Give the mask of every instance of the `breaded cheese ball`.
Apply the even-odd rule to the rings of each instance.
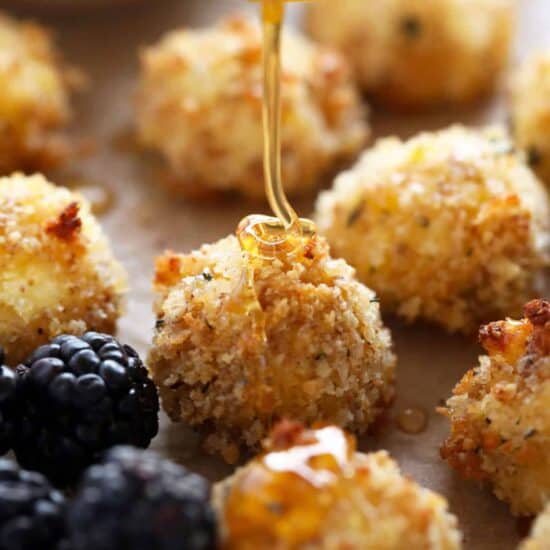
[[[337,2],[330,0],[318,0],[310,5],[307,23],[311,35],[323,43],[340,48],[354,66],[357,78],[365,91],[378,101],[397,108],[416,109],[443,103],[461,103],[471,101],[490,92],[507,63],[513,31],[513,0],[348,0]]]
[[[544,182],[550,186],[550,51],[534,54],[524,62],[513,78],[512,91],[512,120],[516,143],[525,150],[529,164]]]
[[[529,302],[525,307],[525,318],[519,321],[508,319],[484,326],[480,331],[480,340],[488,355],[481,357],[479,366],[467,373],[456,387],[442,412],[451,420],[451,432],[441,451],[442,457],[466,478],[490,482],[497,497],[508,502],[514,515],[534,515],[540,513],[550,498],[550,357],[550,302],[539,299]]]
[[[529,538],[524,541],[520,547],[520,550],[548,550],[550,547],[550,502],[536,520],[531,530]]]
[[[27,22],[20,22],[0,13],[0,174],[8,174],[15,170],[31,171],[51,168],[68,156],[69,148],[67,140],[60,131],[68,122],[70,117],[68,73],[62,65],[50,35],[42,26]]]
[[[356,452],[355,440],[333,425],[309,431],[297,422],[282,421],[273,431],[262,454],[237,471],[234,475],[215,486],[213,500],[221,525],[222,549],[227,550],[390,550],[451,550],[461,548],[461,537],[455,517],[449,513],[446,500],[441,496],[421,487],[401,474],[398,466],[385,451],[368,454]]]
[[[158,296],[156,308],[157,328],[148,364],[160,392],[165,410],[174,421],[183,421],[204,435],[204,447],[209,452],[220,452],[227,462],[236,462],[241,449],[256,449],[277,418],[289,416],[309,423],[322,420],[347,427],[356,432],[363,433],[393,398],[395,361],[389,331],[383,326],[375,294],[354,279],[354,270],[344,262],[330,258],[326,240],[315,236],[296,256],[262,260],[243,252],[236,237],[231,236],[186,255],[166,254],[157,260],[155,285]]]
[[[19,173],[10,177],[0,178],[0,345],[4,348],[8,364],[14,365],[23,360],[39,345],[62,333],[82,333],[87,330],[113,332],[122,304],[122,295],[126,285],[126,277],[123,269],[115,259],[96,219],[91,215],[89,204],[83,197],[64,188],[54,186],[39,175],[26,177]]]
[[[156,45],[145,50],[141,57],[141,80],[137,104],[137,122],[139,139],[144,146],[159,152],[168,163],[171,172],[168,181],[174,189],[187,194],[199,194],[208,190],[221,191],[236,191],[248,196],[263,198],[262,67],[262,37],[259,25],[242,16],[228,19],[215,27],[201,30],[182,30],[169,33]],[[356,89],[351,80],[348,64],[334,51],[316,45],[292,31],[287,31],[283,39],[282,112],[282,166],[286,191],[294,195],[306,192],[317,185],[321,176],[341,161],[355,155],[364,144],[369,131]]]
[[[455,126],[435,133],[423,133],[405,142],[395,138],[383,139],[364,155],[355,167],[337,178],[333,189],[322,194],[317,203],[315,216],[320,232],[326,236],[335,255],[344,258],[357,269],[359,278],[379,294],[384,309],[397,314],[410,322],[421,319],[437,323],[451,331],[475,332],[481,323],[507,315],[519,315],[525,302],[536,296],[544,278],[543,267],[549,263],[550,243],[550,203],[545,189],[515,151],[507,136],[499,128],[476,130]]]

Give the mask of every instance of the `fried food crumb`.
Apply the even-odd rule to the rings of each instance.
[[[297,550],[399,550],[409,548],[421,550],[451,550],[461,548],[461,537],[455,517],[449,513],[446,500],[441,496],[421,487],[402,475],[397,465],[385,451],[367,454],[356,452],[355,440],[336,427],[327,426],[309,430],[295,421],[284,421],[276,427],[264,446],[264,452],[214,488],[214,505],[219,516],[222,529],[222,547],[226,550],[288,549]]]
[[[466,478],[491,483],[495,494],[510,505],[513,515],[534,515],[540,512],[550,499],[550,465],[548,458],[550,451],[550,327],[550,302],[538,299],[525,305],[525,318],[519,321],[508,319],[492,323],[480,329],[480,340],[488,355],[480,357],[480,366],[469,371],[455,388],[451,397],[441,411],[451,421],[451,433],[441,450],[442,457]]]
[[[514,76],[512,82],[511,104],[512,112],[512,124],[516,141],[520,147],[524,149],[528,162],[532,168],[546,184],[550,187],[550,51],[535,53],[525,60]]]
[[[234,235],[186,255],[167,253],[157,260],[155,276],[157,327],[148,363],[168,414],[173,420],[186,422],[201,432],[207,452],[220,452],[228,462],[236,461],[242,449],[256,449],[277,419],[290,416],[308,423],[321,420],[338,424],[361,434],[393,399],[395,358],[392,352],[390,332],[383,326],[374,293],[355,280],[353,270],[344,261],[331,259],[326,241],[318,236],[293,259],[259,259],[242,252]]]
[[[315,217],[320,232],[326,236],[335,255],[344,258],[357,269],[359,278],[378,293],[385,311],[394,312],[410,322],[421,319],[440,324],[450,331],[475,332],[481,324],[506,315],[520,315],[524,302],[543,293],[545,267],[550,264],[550,203],[547,192],[515,150],[507,134],[499,128],[477,130],[454,126],[438,132],[420,134],[404,142],[396,138],[382,139],[360,159],[356,166],[338,177],[332,190],[322,193],[317,203]]]
[[[262,39],[259,25],[244,16],[225,19],[218,26],[201,30],[183,29],[169,33],[157,44],[145,50],[141,56],[141,80],[137,103],[138,136],[143,146],[160,153],[169,165],[170,175],[163,180],[175,191],[198,198],[211,196],[207,191],[234,192],[256,198],[264,198],[262,158]],[[295,32],[287,31],[283,41],[282,109],[282,169],[286,192],[293,195],[302,194],[319,185],[321,177],[341,162],[355,156],[365,143],[368,129],[359,95],[352,81],[348,63],[335,51],[314,44]]]
[[[0,347],[4,347],[9,365],[14,365],[24,360],[32,350],[63,332],[81,333],[89,329],[112,333],[123,306],[123,296],[126,286],[126,276],[122,267],[115,259],[96,219],[92,216],[88,202],[81,196],[64,188],[55,186],[39,175],[29,176],[16,175],[0,178],[0,301]]]
[[[411,110],[425,108],[445,103],[467,103],[486,95],[492,91],[508,61],[514,26],[514,9],[512,0],[379,0],[375,1],[349,0],[340,3],[333,0],[319,0],[311,4],[308,14],[307,25],[312,36],[321,42],[339,48],[353,64],[357,78],[365,91],[377,101],[395,108]]]
[[[48,30],[37,24],[14,19],[0,12],[0,53],[2,61],[0,66],[0,174],[6,175],[16,170],[28,171],[45,170],[55,167],[67,159],[74,148],[61,130],[69,123],[71,112],[69,100],[71,88],[71,71],[62,62]]]

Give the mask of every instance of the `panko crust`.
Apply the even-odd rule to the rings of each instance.
[[[363,455],[355,451],[355,441],[334,426],[315,430],[306,430],[297,422],[283,421],[275,428],[263,454],[254,459],[229,478],[215,486],[213,500],[222,528],[222,549],[227,550],[267,550],[284,548],[288,550],[407,550],[448,550],[461,548],[461,537],[455,517],[449,513],[446,499],[424,488],[402,475],[397,465],[385,451]]]
[[[520,547],[520,550],[548,550],[550,547],[550,504],[548,504],[543,512],[537,518],[533,526],[529,537],[524,541]]]
[[[520,67],[514,76],[512,82],[511,104],[512,110],[512,121],[514,133],[517,144],[525,150],[529,163],[542,180],[550,187],[550,50],[531,55]]]
[[[289,260],[260,260],[242,252],[236,237],[231,236],[186,255],[167,253],[157,260],[155,284],[158,297],[156,307],[157,329],[149,359],[149,366],[162,398],[165,410],[172,419],[186,422],[203,434],[206,451],[221,453],[228,462],[236,462],[241,448],[255,449],[278,418],[289,416],[308,422],[325,420],[363,433],[393,398],[395,358],[392,352],[390,332],[383,327],[375,294],[355,280],[353,270],[343,261],[330,258],[325,240],[315,236],[305,252]]]
[[[480,358],[480,365],[467,373],[456,387],[445,408],[440,411],[451,420],[451,433],[441,450],[442,457],[465,478],[490,482],[497,496],[508,503],[514,515],[533,515],[539,513],[550,499],[550,395],[550,302],[538,299],[530,302],[525,307],[525,318],[519,321],[508,319],[489,324],[480,330],[480,341],[489,354]]]
[[[197,195],[210,189],[221,192],[234,191],[256,198],[263,198],[262,67],[262,40],[259,26],[244,16],[236,16],[223,21],[217,27],[200,30],[180,30],[169,33],[156,45],[148,48],[141,54],[141,80],[137,101],[138,138],[144,146],[159,152],[169,164],[170,174],[166,181],[175,191]],[[367,139],[368,127],[357,91],[351,79],[348,63],[335,51],[316,45],[288,30],[283,41],[282,112],[282,166],[286,191],[294,195],[306,192],[319,184],[320,177],[339,163],[357,154]]]
[[[62,63],[49,32],[44,28],[34,23],[18,21],[0,12],[0,174],[7,175],[15,170],[32,171],[54,168],[69,156],[72,148],[61,130],[69,121],[71,114],[69,102],[71,73]]]
[[[5,349],[9,364],[14,365],[26,358],[33,349],[61,333],[81,333],[88,329],[112,333],[121,312],[123,296],[126,286],[126,275],[121,265],[115,260],[98,223],[90,212],[90,206],[83,197],[64,188],[55,186],[39,175],[27,176],[16,174],[10,177],[0,178],[0,310],[0,346]]]
[[[353,64],[357,78],[364,89],[375,99],[395,108],[410,110],[424,108],[443,103],[465,103],[479,98],[491,92],[507,64],[514,26],[513,0],[379,0],[372,2],[361,0],[347,0],[341,3],[330,0],[320,0],[311,4],[308,14],[307,25],[311,35],[323,43],[338,47]]]
[[[317,203],[315,216],[320,232],[326,236],[335,255],[344,258],[357,269],[359,278],[379,294],[384,310],[396,313],[408,321],[422,319],[440,324],[451,331],[474,332],[480,324],[507,315],[520,315],[523,303],[540,294],[545,281],[544,270],[550,261],[550,204],[547,192],[515,151],[506,134],[498,128],[476,130],[456,126],[434,133],[423,133],[405,142],[395,138],[382,139],[366,152],[354,168],[338,177],[332,190],[322,193]]]

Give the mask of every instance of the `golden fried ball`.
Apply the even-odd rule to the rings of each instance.
[[[188,194],[197,194],[204,190],[237,191],[252,197],[263,197],[262,70],[262,39],[259,26],[245,17],[235,17],[224,21],[216,27],[202,30],[182,30],[170,33],[156,45],[144,51],[141,57],[141,79],[137,107],[138,136],[142,144],[161,153],[168,163],[171,174],[168,180],[175,189]],[[356,154],[364,144],[368,131],[356,89],[350,80],[349,67],[342,57],[334,51],[317,46],[289,30],[283,40],[282,113],[283,121],[282,139],[284,180],[287,192],[294,194],[302,193],[316,186],[321,175],[340,161]]]
[[[354,440],[338,428],[331,426],[309,431],[296,422],[283,421],[273,431],[264,452],[214,488],[214,504],[221,521],[223,550],[385,550],[450,550],[461,548],[461,537],[455,517],[449,513],[446,500],[441,496],[421,487],[402,475],[397,465],[385,451],[368,454],[356,453]]]
[[[338,177],[332,190],[322,194],[318,201],[315,214],[319,229],[328,239],[335,255],[344,258],[357,269],[359,278],[379,294],[383,307],[410,321],[420,318],[438,323],[451,331],[474,332],[482,322],[508,315],[520,314],[522,305],[536,295],[543,278],[543,266],[548,265],[550,244],[550,204],[545,189],[515,152],[507,136],[498,129],[472,130],[457,126],[435,133],[423,133],[405,142],[395,138],[383,139],[364,155],[354,168]]]
[[[519,321],[509,319],[492,323],[480,329],[480,341],[489,354],[480,358],[480,365],[467,373],[456,387],[442,412],[451,420],[451,433],[442,449],[442,457],[466,478],[491,482],[496,495],[509,504],[515,515],[533,515],[539,513],[550,499],[550,359],[550,302],[537,299],[525,305],[525,318]]]
[[[528,539],[524,541],[519,550],[548,550],[550,547],[550,502],[536,520],[532,528],[531,533]]]
[[[377,100],[399,108],[422,108],[445,102],[468,102],[490,92],[503,68],[507,64],[513,28],[513,0],[348,0],[342,1],[318,0],[309,7],[308,28],[314,37],[324,43],[340,48],[355,67],[356,75],[363,88]]]
[[[515,138],[519,146],[525,149],[529,163],[543,181],[550,185],[550,51],[531,56],[520,68],[514,77],[512,89],[512,118]]]
[[[15,170],[28,170],[47,169],[57,164],[68,155],[69,147],[67,140],[62,136],[60,129],[66,125],[70,117],[68,73],[62,66],[48,31],[34,23],[20,22],[0,13],[0,173],[7,174]]]
[[[374,293],[355,280],[353,270],[344,261],[331,259],[325,239],[314,237],[296,256],[264,260],[242,252],[237,237],[231,236],[185,256],[168,253],[158,259],[156,268],[157,330],[148,364],[162,397],[165,410],[172,419],[184,421],[203,433],[206,451],[221,453],[229,463],[237,460],[240,448],[256,448],[278,417],[289,416],[308,422],[323,420],[363,433],[393,397],[395,358],[391,350],[391,335],[383,325]]]
[[[0,302],[0,347],[4,348],[9,364],[15,364],[25,359],[35,347],[64,332],[81,333],[88,329],[109,332],[113,331],[121,309],[122,294],[125,289],[126,277],[122,268],[115,260],[98,223],[91,214],[88,202],[81,196],[61,187],[56,187],[38,175],[26,177],[19,173],[10,177],[0,178]]]

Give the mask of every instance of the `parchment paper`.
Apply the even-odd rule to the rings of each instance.
[[[115,193],[115,207],[101,218],[118,256],[132,276],[127,315],[121,320],[119,332],[122,339],[145,353],[152,337],[153,318],[150,286],[153,258],[165,248],[186,251],[224,236],[233,230],[242,216],[253,211],[266,210],[265,205],[234,202],[199,204],[176,200],[157,185],[147,160],[114,145],[132,124],[132,98],[137,72],[137,51],[143,45],[154,42],[163,32],[182,24],[197,25],[210,22],[222,13],[251,8],[244,2],[228,0],[147,0],[141,4],[68,15],[34,12],[38,19],[50,25],[57,31],[60,44],[66,58],[86,71],[92,80],[90,90],[75,102],[74,134],[93,138],[98,145],[95,156],[72,165],[71,171],[87,180],[107,186]],[[404,472],[422,484],[444,494],[449,500],[452,511],[458,515],[468,549],[514,549],[519,539],[516,523],[508,511],[489,491],[459,479],[439,457],[438,449],[447,433],[446,421],[435,414],[434,409],[467,369],[475,365],[480,349],[475,341],[460,337],[452,337],[433,327],[404,327],[394,320],[386,319],[392,329],[398,356],[398,398],[381,433],[361,440],[362,450],[388,449],[399,462]],[[405,117],[372,112],[376,137],[394,132],[405,137],[420,130],[437,128],[458,121],[473,124],[490,121],[507,121],[502,94],[491,102],[465,110]],[[163,416],[161,432],[152,447],[213,479],[223,478],[232,470],[219,460],[197,453],[195,437],[180,425],[173,425]],[[519,34],[514,59],[518,59],[534,48],[550,45],[550,0],[520,0]],[[400,410],[409,406],[422,407],[430,413],[427,430],[419,435],[406,435],[396,428],[394,419]],[[314,197],[297,204],[302,216],[311,213]],[[300,6],[293,7],[293,20],[298,22]],[[27,0],[15,0],[10,4],[20,6]]]

